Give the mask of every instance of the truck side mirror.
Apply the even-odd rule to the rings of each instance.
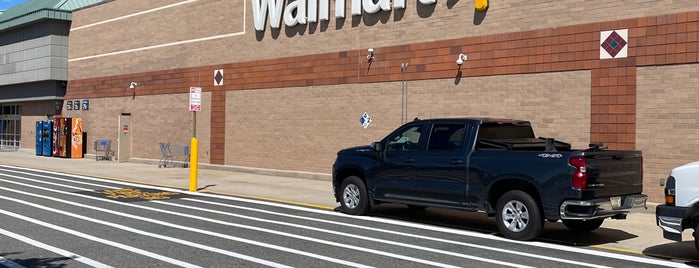
[[[376,152],[381,152],[381,146],[380,142],[372,142],[371,144],[371,148]]]

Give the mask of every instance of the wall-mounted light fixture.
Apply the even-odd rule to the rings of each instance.
[[[456,64],[460,67],[467,59],[467,55],[466,55],[462,53],[460,53],[457,60],[456,59]]]
[[[368,51],[368,53],[366,57],[368,61],[372,61],[374,58],[374,52],[373,48],[369,48]]]
[[[135,89],[138,84],[137,83],[137,82],[132,81],[130,84],[129,88],[130,88],[133,93],[132,94],[132,99],[135,99]]]

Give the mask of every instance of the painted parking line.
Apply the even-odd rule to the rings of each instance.
[[[182,267],[199,267],[199,266],[189,263],[181,261],[158,254],[140,249],[116,242],[104,239],[80,232],[42,221],[28,217],[12,212],[0,209],[0,213],[5,215],[25,221],[41,226],[89,240],[125,250],[175,265]],[[0,199],[3,199],[13,201],[18,201],[22,202],[22,200],[17,200],[13,198],[5,197],[0,195]]]
[[[441,254],[479,261],[493,263],[503,266],[520,267],[527,267],[525,266],[501,261],[440,250],[433,249],[391,241],[354,236],[355,238],[416,249]],[[600,267],[606,267],[593,264],[534,254],[521,253],[514,251],[495,248],[466,243],[455,242],[451,241],[455,244],[493,251],[498,251],[503,253],[512,254],[550,261],[573,264],[577,266]],[[128,204],[131,206],[163,213],[171,214],[183,217],[187,217],[240,228],[252,229],[257,231],[268,232],[280,235],[291,236],[298,239],[307,240],[320,243],[328,243],[324,241],[314,240],[301,236],[296,236],[271,230],[229,223],[229,222],[204,219],[186,214],[172,212],[153,208],[137,206]],[[429,261],[411,258],[406,256],[392,255],[391,257],[413,261],[430,265],[438,265]],[[387,253],[383,253],[366,249],[358,249],[350,246],[340,245],[334,243],[328,245],[343,247],[347,247],[351,249],[365,251],[376,254],[384,255]],[[83,184],[102,188],[110,186],[84,182],[79,182],[71,181],[78,184]],[[83,192],[88,192],[83,188],[64,185],[64,187],[79,190]],[[325,230],[325,232],[331,232],[337,235],[351,236],[353,235]],[[254,220],[254,218],[238,214],[234,216]],[[44,189],[71,195],[76,195],[73,193],[67,193],[56,190]],[[158,203],[168,205],[175,205],[170,203],[155,201]],[[66,179],[48,177],[51,179],[62,181]],[[446,242],[449,240],[432,239],[439,242]],[[412,236],[425,239],[428,237]],[[305,228],[299,225],[294,227],[301,228]],[[395,234],[403,235],[405,234],[396,232]],[[41,182],[48,184],[55,184],[48,182]],[[23,178],[29,181],[33,179]],[[188,197],[187,200],[195,200]],[[169,226],[171,227],[180,228],[176,226]],[[105,202],[110,200],[101,200]],[[190,206],[189,209],[195,209]],[[211,213],[216,211],[207,211]],[[220,213],[224,215],[229,213]],[[388,230],[382,230],[388,233]],[[23,177],[16,177],[21,179]],[[59,200],[54,201],[63,202]]]
[[[52,246],[36,240],[30,238],[4,229],[0,229],[0,235],[4,235],[36,247],[38,247],[55,253],[70,259],[95,267],[111,267],[111,266],[74,253],[69,251]],[[8,268],[17,268],[24,267],[20,265],[0,257],[0,265],[4,265]]]
[[[166,222],[114,211],[107,209],[96,207],[45,196],[2,187],[0,187],[0,190],[15,192],[27,195],[99,211],[133,219],[144,221],[184,230],[222,238],[243,243],[259,246],[309,257],[348,266],[367,268],[372,267],[356,263],[342,260],[335,258],[271,244],[217,233],[195,228],[188,227]],[[76,214],[55,209],[21,200],[0,195],[0,199],[4,199],[64,215],[104,225],[138,234],[152,237],[221,254],[273,267],[290,267],[288,266],[249,256],[192,242],[140,230],[122,225],[86,217]],[[94,197],[70,192],[63,192],[58,190],[0,179],[0,181],[11,183],[27,187],[38,189],[107,202],[138,208],[157,211],[167,214],[167,211],[144,207],[122,202]],[[31,181],[36,180],[10,175],[5,175],[8,176]],[[89,189],[62,185],[65,187],[84,190]],[[198,219],[200,217],[195,217],[190,215],[181,214]],[[452,268],[459,268],[455,266]]]
[[[360,217],[327,211],[292,205],[281,203],[276,203],[260,200],[250,199],[227,195],[222,196],[199,192],[190,192],[164,187],[153,186],[149,188],[165,191],[172,191],[186,193],[192,196],[200,196],[226,200],[257,204],[277,207],[340,217],[345,217],[402,226],[454,234],[457,235],[502,241],[510,243],[524,244],[530,246],[563,251],[622,260],[655,265],[660,265],[672,267],[692,267],[681,263],[626,255],[589,249],[532,241],[517,241],[491,235],[468,231],[422,224],[381,218],[367,217]],[[108,183],[117,183],[111,180],[78,175],[69,175],[73,177],[93,181]],[[136,187],[143,186],[143,184],[130,182],[119,182],[119,184]],[[46,172],[51,174],[66,175],[65,173],[51,172]],[[70,181],[68,180],[46,176],[47,178],[61,180]],[[80,183],[96,186],[101,185],[81,182]]]

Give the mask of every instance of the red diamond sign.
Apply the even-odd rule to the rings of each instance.
[[[223,69],[218,69],[214,71],[214,86],[222,86],[223,84]]]
[[[600,39],[600,59],[627,58],[628,42],[628,29],[622,29],[624,30],[605,31],[601,32]]]

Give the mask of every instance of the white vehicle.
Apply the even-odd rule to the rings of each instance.
[[[659,205],[656,209],[656,223],[663,231],[663,238],[670,239],[676,241],[682,241],[682,232],[686,229],[694,229],[693,235],[695,248],[699,251],[699,215],[699,177],[699,162],[693,162],[673,169],[665,182],[661,181],[661,187],[664,183],[665,189],[665,205]]]

